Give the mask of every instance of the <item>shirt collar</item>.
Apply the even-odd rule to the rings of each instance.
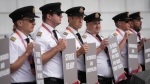
[[[138,33],[134,30],[135,29],[130,28],[131,32],[136,34]],[[132,31],[133,31],[134,32],[132,32]]]
[[[96,37],[96,34],[91,34],[89,30],[87,30],[85,31],[91,35]]]
[[[21,35],[22,39],[30,38],[29,34],[28,36],[27,36],[19,30],[17,29],[15,30]]]
[[[117,28],[124,37],[125,33],[125,32],[119,28]]]
[[[43,23],[51,32],[55,29],[53,28],[49,25],[48,24],[43,22]]]
[[[73,31],[71,32],[74,32],[75,34],[78,33],[75,29],[70,26],[67,27],[69,28]]]

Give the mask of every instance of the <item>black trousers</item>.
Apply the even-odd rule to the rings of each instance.
[[[100,76],[98,76],[98,82],[101,84],[112,84],[112,79],[113,81],[112,77],[108,78]]]
[[[78,78],[81,84],[82,83],[86,83],[86,72],[83,71],[79,71],[78,69]]]
[[[19,83],[10,83],[13,84],[36,84],[36,82],[21,82]]]
[[[130,84],[130,80],[132,75],[129,75],[128,72],[128,68],[124,68],[124,71],[125,69],[127,79],[125,80],[123,80],[115,84]]]
[[[64,84],[64,83],[63,79],[56,78],[52,77],[47,77],[49,78],[44,78],[44,84]]]
[[[140,64],[142,68],[142,71],[145,71],[145,65]]]

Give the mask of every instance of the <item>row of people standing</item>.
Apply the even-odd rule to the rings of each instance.
[[[59,32],[54,29],[61,23],[62,16],[62,13],[66,13],[68,17],[68,26],[63,34],[63,37],[65,36],[66,39],[71,38],[75,38],[76,44],[77,61],[78,77],[80,83],[86,83],[86,77],[84,59],[85,53],[88,52],[88,47],[87,43],[90,43],[95,42],[96,44],[97,65],[98,71],[98,80],[100,84],[112,84],[113,76],[112,69],[110,65],[110,62],[108,53],[107,46],[109,43],[107,37],[106,39],[101,36],[97,35],[100,33],[101,26],[100,21],[102,21],[101,17],[100,19],[101,14],[97,12],[93,13],[89,15],[85,16],[84,12],[85,8],[83,6],[73,7],[64,12],[64,11],[61,10],[61,3],[57,2],[58,3],[51,3],[44,5],[43,6],[39,8],[42,13],[42,18],[43,22],[40,28],[35,32],[33,37],[34,41],[33,40],[30,35],[30,34],[33,30],[36,23],[34,18],[38,18],[39,17],[35,15],[35,11],[34,6],[28,6],[20,8],[16,10],[9,15],[10,18],[12,18],[14,25],[14,32],[10,37],[10,43],[9,41],[10,49],[10,61],[11,79],[11,83],[14,84],[36,84],[35,79],[34,65],[32,52],[35,45],[38,44],[41,46],[41,57],[43,65],[43,69],[44,83],[47,84],[63,84],[63,77],[62,56],[61,52],[66,48],[67,44],[66,40],[62,37]],[[127,54],[126,41],[128,37],[129,33],[125,31],[131,28],[130,27],[130,22],[131,24],[133,29],[139,27],[141,28],[141,18],[139,19],[132,19],[128,16],[128,12],[127,12],[119,14],[112,18],[113,19],[117,28],[115,32],[108,37],[112,37],[115,36],[117,37],[121,53],[123,65],[124,65],[125,71],[127,71]],[[86,26],[87,28],[85,33],[82,37],[78,31],[82,26],[83,20],[86,21]],[[139,48],[139,52],[143,46],[143,42],[140,38],[139,43],[140,41]],[[125,81],[127,81],[127,80],[125,80],[118,83],[119,84],[130,84]],[[130,76],[127,75],[128,80],[129,83],[130,80]],[[140,25],[135,21],[139,21]],[[141,68],[139,65],[139,72]],[[133,14],[134,17],[137,14]],[[139,31],[134,30],[138,33]],[[142,64],[141,61],[140,64]]]

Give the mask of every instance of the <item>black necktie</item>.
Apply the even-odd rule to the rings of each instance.
[[[58,36],[57,35],[56,30],[53,30],[54,35],[57,40],[58,40]],[[60,51],[60,52],[62,56],[62,51]]]
[[[24,39],[26,40],[27,44],[30,43],[30,39],[28,38]]]
[[[53,30],[54,35],[57,40],[58,40],[57,33],[56,35],[56,30]]]
[[[35,75],[35,66],[34,59],[32,55],[32,52],[29,57],[28,55],[28,61],[29,61],[32,72],[33,75]],[[26,40],[27,44],[30,43],[30,39],[28,38],[24,39]]]
[[[137,33],[137,34],[139,38],[139,41],[141,39],[140,32]]]
[[[100,41],[101,43],[102,39],[101,38],[97,33],[96,36]],[[108,48],[106,46],[104,50],[107,55],[108,53]]]
[[[101,43],[102,40],[98,34],[96,34],[96,36],[100,41]]]
[[[78,38],[83,45],[83,41],[80,34],[78,33],[75,34],[79,37]],[[84,64],[86,64],[85,61],[85,54],[83,54],[84,60]]]
[[[79,33],[75,34],[79,37],[78,38],[83,45],[83,43],[82,39]]]

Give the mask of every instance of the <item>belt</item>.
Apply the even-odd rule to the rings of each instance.
[[[10,83],[13,84],[36,84],[36,82],[21,82],[19,83]]]
[[[112,77],[108,77],[98,76],[98,80],[101,81],[112,81]]]
[[[49,78],[44,78],[44,81],[50,81],[62,83],[64,82],[63,79],[61,79],[53,77],[47,77]]]
[[[78,74],[86,74],[86,72],[78,70]]]
[[[128,68],[124,68],[124,69],[126,73],[126,77],[130,79],[132,75],[129,74]]]
[[[142,68],[142,71],[145,71],[145,65],[141,64],[140,64]]]

